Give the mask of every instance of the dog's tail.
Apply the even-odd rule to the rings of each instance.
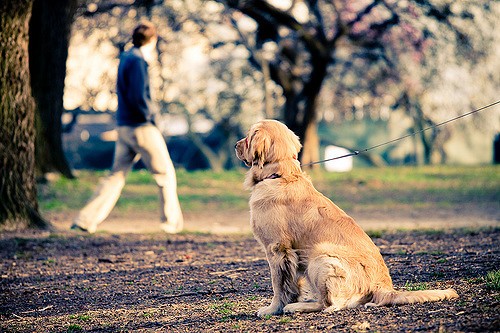
[[[430,290],[408,291],[384,290],[380,290],[374,293],[371,302],[365,304],[366,307],[371,306],[382,306],[387,305],[419,303],[429,302],[457,298],[459,297],[454,289],[447,289],[445,290]]]

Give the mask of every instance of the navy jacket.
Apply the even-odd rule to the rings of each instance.
[[[129,50],[122,53],[118,69],[117,84],[118,107],[117,114],[117,122],[118,126],[138,126],[149,122],[154,124],[154,118],[157,112],[156,107],[151,99],[148,71],[148,65],[143,56],[139,48],[134,47]]]

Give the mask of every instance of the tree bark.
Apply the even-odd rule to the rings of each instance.
[[[61,117],[64,110],[63,104],[64,84],[66,73],[66,63],[72,22],[77,5],[76,0],[35,0],[33,4],[32,16],[30,21],[29,40],[30,67],[32,92],[36,102],[35,122],[37,133],[35,142],[36,170],[40,177],[49,172],[59,172],[67,178],[74,178],[73,174],[64,154],[62,143],[62,128]]]
[[[425,165],[431,165],[431,157],[433,152],[434,144],[436,136],[436,128],[430,129],[430,133],[426,133],[429,132],[424,129],[435,124],[431,120],[426,118],[422,110],[421,105],[417,102],[413,102],[413,107],[415,112],[414,117],[414,122],[416,131],[419,131],[419,135],[423,148],[423,160]]]
[[[311,52],[311,57],[312,71],[310,76],[306,81],[302,82],[302,89],[298,91],[286,88],[288,85],[293,88],[294,84],[291,82],[282,86],[285,92],[286,99],[284,120],[286,124],[300,139],[303,146],[299,158],[302,164],[307,164],[319,160],[319,140],[317,130],[317,100],[320,93],[323,82],[327,74],[327,67],[331,59],[328,53],[315,52]],[[287,75],[283,73],[277,75],[282,77]],[[315,168],[319,165],[313,165],[309,168]],[[277,80],[282,83],[283,81]]]
[[[34,174],[35,162],[34,142],[35,132],[34,122],[35,106],[31,94],[28,58],[28,37],[29,23],[32,7],[32,0],[20,0],[14,1],[0,0],[0,70],[2,74],[0,81],[0,93],[1,97],[0,108],[0,229],[22,229],[28,227],[48,227],[48,223],[38,214],[37,194]]]
[[[316,162],[320,160],[320,156],[319,151],[320,143],[318,133],[317,123],[314,119],[314,121],[309,122],[305,134],[305,138],[303,143],[302,156],[301,160],[303,165],[312,162]],[[318,164],[314,164],[307,167],[312,169],[319,166]]]

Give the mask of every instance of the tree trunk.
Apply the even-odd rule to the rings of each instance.
[[[188,123],[188,131],[187,135],[191,140],[193,144],[197,147],[206,159],[209,164],[211,170],[217,172],[221,172],[223,169],[223,164],[221,160],[218,155],[214,152],[212,150],[209,146],[205,144],[198,134],[195,133],[192,129],[192,119],[191,114],[188,110],[184,108],[184,112]]]
[[[263,56],[261,61],[262,65],[262,69],[264,84],[264,112],[265,118],[269,119],[273,117],[273,105],[272,101],[273,99],[271,85],[272,78],[271,77],[269,66],[269,63]]]
[[[413,103],[415,112],[414,120],[416,131],[420,131],[419,136],[421,142],[423,146],[423,159],[425,165],[431,165],[431,158],[433,151],[434,143],[436,135],[436,128],[425,131],[423,130],[427,127],[433,125],[431,121],[426,118],[419,103]]]
[[[320,157],[319,152],[319,147],[320,145],[318,133],[317,122],[313,121],[309,123],[305,132],[305,136],[303,144],[301,160],[302,164],[306,164],[319,161]],[[316,164],[314,165],[310,165],[309,168],[313,168],[319,166]]]
[[[303,89],[299,92],[294,92],[284,90],[286,99],[285,110],[285,124],[300,138],[303,148],[300,154],[299,158],[302,164],[307,164],[319,160],[319,146],[320,144],[317,131],[317,101],[322,85],[327,73],[327,68],[330,58],[326,55],[315,54],[312,60],[313,68],[310,77],[307,82],[303,82]],[[313,165],[309,168],[315,168],[319,165]]]
[[[305,97],[303,101],[298,101],[295,95],[288,94],[286,97],[284,120],[286,125],[298,136],[303,146],[302,150],[299,154],[299,159],[303,165],[311,162],[318,161],[319,157],[319,140],[317,131],[316,112],[315,102],[317,95]],[[312,168],[316,167],[316,164],[309,167]]]
[[[35,106],[31,94],[28,58],[28,38],[29,22],[32,6],[32,0],[18,0],[14,1],[0,0],[0,70],[2,74],[0,81],[0,92],[1,96],[0,109],[0,229],[21,229],[27,227],[48,227],[48,223],[39,216],[34,172],[35,164],[34,139],[35,135],[34,120]]]
[[[41,176],[48,172],[56,171],[68,178],[74,178],[70,167],[65,157],[62,145],[62,128],[61,117],[64,110],[63,104],[64,84],[66,73],[66,65],[71,27],[77,4],[75,0],[55,0],[48,2],[44,0],[35,0],[33,4],[32,17],[30,22],[29,39],[30,68],[32,92],[36,102],[35,122],[37,131],[35,143],[36,171]]]

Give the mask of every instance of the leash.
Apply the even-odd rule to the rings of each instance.
[[[434,125],[425,128],[397,138],[363,149],[359,150],[355,150],[351,153],[327,159],[309,163],[305,164],[301,164],[302,167],[307,166],[313,165],[335,160],[341,159],[346,157],[355,156],[365,153],[369,151],[380,147],[386,145],[402,140],[406,138],[414,136],[425,131],[439,127],[459,119],[484,110],[494,106],[500,104],[500,100],[497,101],[482,107],[458,116]]]

